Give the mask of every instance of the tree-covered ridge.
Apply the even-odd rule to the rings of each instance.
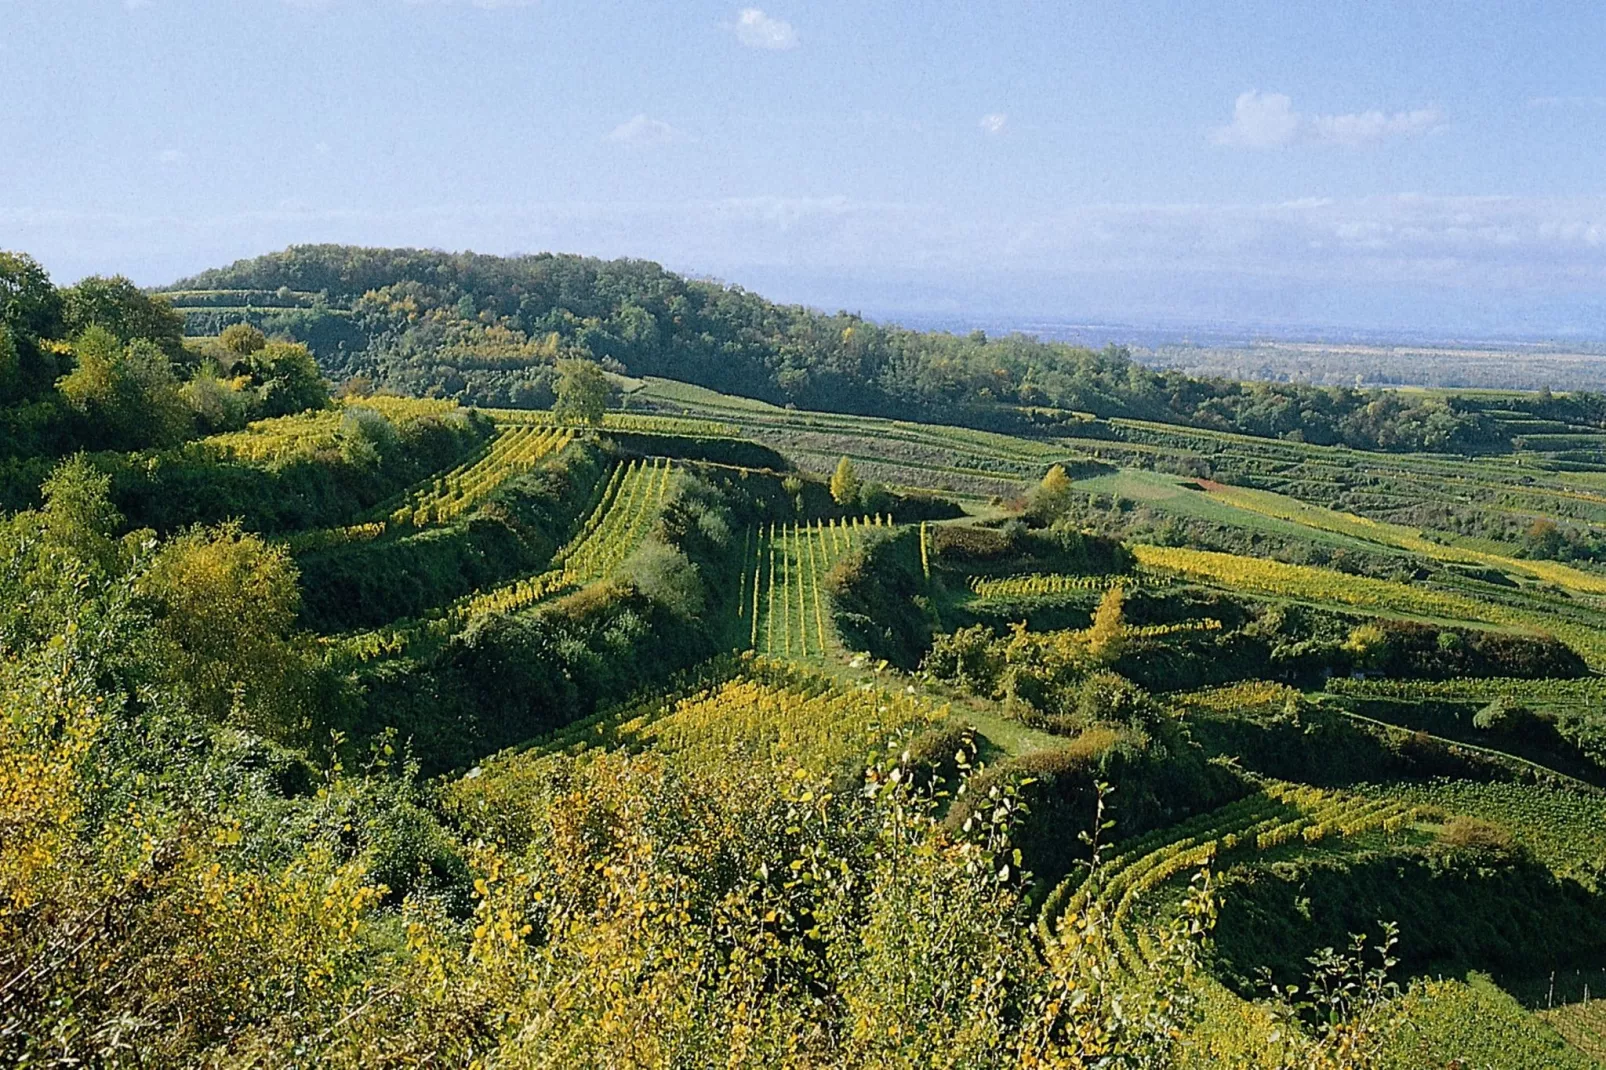
[[[560,357],[590,357],[632,375],[657,375],[798,407],[1011,428],[1025,428],[1034,420],[1012,407],[1082,411],[1377,450],[1466,452],[1508,448],[1510,435],[1475,407],[1428,395],[1203,379],[1142,367],[1118,346],[1098,351],[1016,335],[1000,338],[907,330],[844,312],[832,314],[770,302],[737,286],[681,277],[649,261],[552,254],[506,257],[409,249],[371,249],[325,245],[296,247],[183,279],[172,288],[203,332],[244,317],[309,343],[334,376],[365,376],[392,389],[454,397],[475,404],[546,406],[552,399],[554,363]],[[218,308],[230,293],[246,295],[247,307]],[[289,295],[300,294],[306,307],[285,308]]]

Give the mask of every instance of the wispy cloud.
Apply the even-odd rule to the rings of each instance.
[[[1295,110],[1290,96],[1252,90],[1240,94],[1235,101],[1232,121],[1213,130],[1211,136],[1215,143],[1226,146],[1259,149],[1279,147],[1301,142],[1334,144],[1354,148],[1427,133],[1442,125],[1443,115],[1436,106],[1388,113],[1379,110],[1335,115],[1308,115]]]
[[[649,146],[667,144],[681,139],[683,134],[669,123],[642,114],[638,114],[613,129],[607,136],[607,140],[617,143],[635,146]]]
[[[1372,144],[1393,138],[1418,136],[1429,132],[1442,124],[1442,114],[1435,106],[1402,112],[1386,113],[1375,110],[1362,113],[1330,116],[1314,116],[1309,121],[1310,130],[1316,140],[1354,147]]]
[[[733,29],[739,42],[748,47],[770,50],[788,50],[797,46],[798,36],[791,23],[769,16],[759,8],[747,8],[739,12]]]
[[[1532,108],[1561,109],[1606,109],[1606,96],[1574,95],[1564,95],[1562,96],[1538,96],[1528,100],[1528,106]]]
[[[1007,116],[1004,112],[984,114],[979,121],[980,128],[988,135],[996,135],[1002,133],[1007,125]]]
[[[496,10],[536,6],[541,0],[401,0],[407,6],[471,6],[485,10]],[[314,4],[327,3],[329,0],[286,0],[291,3]]]

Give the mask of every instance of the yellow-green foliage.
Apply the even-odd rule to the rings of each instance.
[[[458,412],[455,402],[380,395],[346,399],[342,407],[306,411],[292,415],[253,421],[243,430],[214,435],[202,440],[203,445],[220,455],[249,463],[269,464],[298,456],[307,456],[339,448],[338,435],[346,408],[373,409],[393,421]]]
[[[0,1060],[8,1065],[106,1064],[195,1065],[208,1050],[218,1055],[261,1042],[264,1052],[335,1027],[353,992],[368,982],[373,950],[369,928],[382,891],[367,880],[362,862],[287,837],[272,845],[245,839],[246,828],[233,811],[242,781],[223,799],[207,791],[193,766],[190,783],[172,778],[202,737],[192,735],[178,750],[145,732],[152,705],[172,711],[159,693],[147,692],[143,711],[98,686],[95,661],[77,638],[69,638],[35,660],[0,665],[0,863]]]
[[[1414,986],[1401,1000],[1399,1028],[1393,1030],[1379,1061],[1380,1070],[1416,1070],[1426,1067],[1497,1067],[1501,1070],[1591,1070],[1599,1064],[1567,1044],[1564,1038],[1494,985],[1488,977],[1474,974],[1465,981],[1433,979]]]
[[[1269,596],[1358,607],[1386,614],[1397,614],[1482,623],[1552,634],[1574,648],[1594,668],[1606,667],[1606,634],[1551,616],[1519,610],[1447,592],[1316,567],[1195,549],[1138,545],[1130,548],[1145,570]]]
[[[1109,665],[1118,659],[1124,648],[1127,635],[1127,628],[1124,617],[1124,591],[1121,586],[1115,586],[1106,591],[1094,613],[1087,635],[1088,653],[1098,664]]]
[[[1310,505],[1271,492],[1214,484],[1209,489],[1210,496],[1222,499],[1239,508],[1290,521],[1319,530],[1339,533],[1405,550],[1442,561],[1481,565],[1526,574],[1543,581],[1590,594],[1606,594],[1606,578],[1559,562],[1519,558],[1452,545],[1426,538],[1419,532],[1401,525]]]
[[[204,440],[204,444],[223,456],[252,463],[270,463],[295,456],[336,449],[336,436],[342,416],[340,410],[317,410],[254,421],[243,430],[214,435]]]
[[[374,631],[356,633],[325,642],[345,662],[361,662],[404,651],[409,641],[424,635],[443,637],[474,616],[491,612],[514,612],[609,576],[644,542],[671,495],[672,464],[666,459],[660,458],[617,463],[601,498],[576,535],[555,554],[549,570],[461,598],[447,607],[442,615],[424,621],[402,622]]]
[[[467,511],[513,476],[530,470],[543,458],[564,448],[573,438],[573,432],[566,429],[531,426],[520,426],[500,430],[482,455],[430,480],[427,484],[408,493],[402,503],[388,510],[390,524],[423,526],[449,522]]]
[[[654,700],[603,716],[561,732],[542,747],[547,751],[620,746],[636,749],[648,748],[696,763],[748,762],[756,759],[818,770],[857,762],[884,752],[888,742],[947,719],[949,710],[916,695],[867,686],[845,686],[817,673],[762,656],[745,655],[732,666],[736,674],[685,694]]]
[[[602,429],[636,433],[700,437],[737,437],[741,430],[735,425],[721,421],[629,412],[607,411],[602,420]],[[552,412],[543,410],[492,409],[482,410],[499,424],[517,425],[534,423],[545,424],[560,422]]]
[[[1163,1065],[1187,1012],[1180,984],[1194,934],[1182,932],[1145,993],[1110,984],[1104,941],[1090,929],[1081,957],[1052,972],[1021,938],[1018,885],[996,833],[1010,824],[1007,797],[983,807],[973,835],[942,833],[930,804],[911,792],[901,770],[883,767],[872,774],[866,791],[838,797],[824,779],[761,764],[666,762],[656,756],[607,752],[585,758],[499,761],[451,789],[447,805],[470,832],[506,846],[481,850],[473,942],[465,951],[423,917],[409,922],[408,939],[417,980],[399,987],[407,996],[352,1027],[351,1051],[365,1050],[390,1034],[448,1061],[464,1038],[488,1029],[511,1064],[538,1066],[990,1066],[1089,1067],[1117,1050]]]
[[[139,590],[158,607],[162,660],[173,683],[187,691],[196,708],[219,720],[236,711],[260,724],[292,703],[298,659],[288,640],[299,606],[298,573],[286,550],[230,524],[214,529],[196,528],[163,544],[139,582]]]

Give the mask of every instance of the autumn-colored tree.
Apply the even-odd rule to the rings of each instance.
[[[1030,509],[1033,515],[1048,523],[1067,510],[1073,490],[1073,484],[1063,465],[1055,464],[1048,469],[1037,487],[1033,489],[1030,501]]]
[[[1116,585],[1105,592],[1094,614],[1091,626],[1088,632],[1088,650],[1092,658],[1101,665],[1107,665],[1117,661],[1125,647],[1126,627],[1124,616],[1124,589]]]
[[[113,536],[123,518],[109,499],[110,477],[98,470],[86,455],[80,453],[59,464],[42,486],[44,528],[53,542],[85,562],[97,564],[109,571],[115,563],[117,546]]]
[[[193,429],[192,411],[180,396],[180,387],[166,353],[153,342],[141,339],[125,345],[111,330],[94,324],[80,335],[73,349],[78,366],[57,384],[71,406],[86,418],[85,435],[90,442],[104,447],[125,449],[172,444],[184,438]]]
[[[851,459],[844,455],[840,459],[830,482],[831,493],[837,504],[845,507],[855,504],[859,501],[862,485]]]

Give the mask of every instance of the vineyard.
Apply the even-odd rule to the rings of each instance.
[[[821,656],[831,651],[834,640],[831,611],[821,585],[827,571],[847,552],[855,547],[868,530],[890,527],[890,520],[882,515],[776,525],[750,533],[736,615],[747,623],[750,648],[771,656]]]
[[[661,458],[617,463],[599,501],[572,541],[555,554],[552,568],[542,574],[473,596],[453,606],[447,616],[463,621],[486,612],[514,612],[554,595],[606,577],[640,545],[661,513],[668,496],[673,467],[669,461]]]
[[[1238,508],[1290,521],[1315,530],[1344,534],[1447,562],[1486,566],[1530,576],[1539,581],[1590,594],[1606,594],[1606,576],[1590,573],[1558,562],[1522,559],[1473,549],[1423,537],[1420,533],[1406,527],[1352,514],[1323,509],[1267,492],[1212,483],[1208,488],[1209,494]]]
[[[968,582],[969,590],[980,599],[1012,599],[1053,597],[1061,594],[1108,590],[1114,587],[1132,587],[1142,582],[1142,578],[1127,576],[1084,576],[1061,574],[1028,574],[999,578],[972,576]]]
[[[1598,1061],[1606,1060],[1606,999],[1596,995],[1593,999],[1585,999],[1543,1012],[1539,1015],[1578,1050]]]
[[[1334,679],[1327,682],[1326,691],[1349,697],[1476,702],[1487,702],[1499,695],[1545,706],[1568,705],[1599,707],[1606,703],[1606,677],[1585,677],[1577,679],[1484,678],[1442,680]]]
[[[564,448],[575,437],[572,430],[533,424],[500,429],[482,455],[433,479],[425,486],[409,491],[400,503],[377,510],[391,525],[422,527],[447,523],[465,513],[511,478],[533,468],[541,459]]]
[[[1342,573],[1329,569],[1204,550],[1138,545],[1131,548],[1142,569],[1163,577],[1177,577],[1271,597],[1358,608],[1383,614],[1452,622],[1473,622],[1541,634],[1551,634],[1572,646],[1594,668],[1606,668],[1606,632],[1559,617],[1428,587]]]
[[[1343,718],[1391,746],[1437,746],[1519,780],[1445,779],[1313,787],[1257,773],[1246,778],[1247,795],[1105,848],[1097,865],[1047,888],[1031,932],[1051,966],[1069,976],[1088,926],[1105,925],[1116,985],[1148,985],[1191,879],[1202,870],[1225,874],[1302,860],[1421,850],[1453,819],[1478,819],[1509,829],[1528,857],[1593,890],[1606,866],[1606,803],[1585,784],[1497,748],[1444,738],[1361,714],[1394,715],[1364,702],[1487,704],[1498,698],[1542,711],[1594,711],[1606,701],[1603,678],[1396,678],[1343,672],[1309,685],[1250,678],[1157,696],[1167,714],[1212,735],[1299,720],[1308,709]],[[509,770],[615,751],[652,754],[690,770],[759,765],[811,772],[855,767],[927,729],[983,726],[1007,767],[1011,750],[1052,752],[1064,743],[993,713],[961,714],[920,687],[858,675],[868,659],[841,646],[825,576],[872,533],[892,530],[890,516],[863,515],[748,525],[730,543],[737,596],[721,608],[748,649],[704,663],[664,689],[579,719],[503,761]],[[1037,567],[954,571],[931,524],[918,521],[918,578],[942,611],[1077,613],[1115,591],[1152,605],[1228,595],[1242,605],[1302,604],[1373,619],[1558,638],[1597,668],[1606,667],[1606,584],[1587,570],[1466,547],[1391,521],[1333,509],[1281,493],[1207,481],[1191,492],[1150,473],[1092,476],[1091,487],[1154,491],[1156,507],[1287,539],[1305,533],[1327,552],[1373,546],[1444,564],[1520,575],[1528,586],[1492,589],[1452,572],[1390,578],[1190,546],[1128,544],[1138,568],[1126,574]],[[822,468],[846,454],[865,476],[899,484],[998,494],[1033,478],[1049,462],[1075,461],[1062,447],[976,432],[780,409],[654,381],[643,396],[677,402],[678,414],[609,413],[603,428],[649,436],[750,437]],[[674,465],[664,457],[620,457],[598,486],[595,498],[545,569],[459,598],[427,618],[328,639],[334,663],[351,667],[434,649],[484,615],[533,611],[617,572],[652,529],[672,493]],[[561,449],[576,434],[539,412],[495,409],[496,432],[478,456],[421,484],[362,523],[290,537],[294,550],[355,545],[398,531],[448,525],[516,474]],[[1418,1031],[1393,1044],[1390,1066],[1412,1066],[1413,1051],[1478,1051],[1484,1034],[1466,1030],[1456,1014],[1483,1013],[1510,1051],[1600,1052],[1602,1040],[1596,1004],[1576,1000],[1533,1014],[1493,985],[1435,980],[1404,997]],[[1198,1052],[1271,1068],[1292,1049],[1259,1000],[1245,1000],[1207,972],[1196,979]],[[1240,626],[1205,606],[1119,626],[1132,655],[1232,643]],[[1094,457],[1209,435],[1133,424],[1118,427],[1126,441],[1074,443]],[[293,452],[333,430],[324,418],[260,432]],[[1540,486],[1518,493],[1586,503],[1589,497]],[[1441,463],[1390,458],[1431,480]],[[1235,439],[1212,439],[1234,457]],[[1201,1055],[1178,1065],[1216,1065]]]
[[[1606,570],[1460,529],[1474,500],[1517,526],[1551,516],[1606,533],[1606,473],[1528,466],[1580,450],[1583,432],[1534,425],[1521,469],[1492,459],[1351,451],[1134,420],[1024,413],[1033,437],[765,404],[667,380],[630,381],[627,410],[608,410],[599,428],[556,421],[551,412],[375,397],[252,424],[205,440],[204,455],[255,489],[315,473],[322,464],[344,475],[306,482],[312,497],[372,470],[344,436],[372,418],[346,419],[352,407],[398,419],[461,412],[440,452],[419,451],[343,510],[227,533],[211,544],[160,543],[187,577],[282,555],[288,622],[240,668],[184,630],[185,603],[159,584],[182,571],[170,561],[135,586],[163,657],[205,657],[227,688],[211,717],[234,733],[278,732],[272,746],[306,746],[308,725],[342,770],[389,770],[409,760],[406,796],[379,817],[329,838],[374,869],[405,909],[373,892],[386,922],[361,961],[382,961],[402,924],[440,914],[450,934],[419,954],[426,973],[450,946],[509,970],[508,990],[540,993],[554,931],[520,935],[562,915],[562,925],[586,931],[594,902],[617,896],[630,912],[586,953],[593,957],[645,928],[679,928],[630,963],[605,962],[603,1018],[639,1002],[672,957],[717,948],[677,992],[703,999],[711,975],[754,998],[794,983],[820,1006],[840,964],[812,958],[827,925],[858,911],[887,928],[853,934],[848,958],[926,938],[956,958],[999,948],[990,977],[1049,986],[1033,1008],[1114,992],[1136,1007],[1150,992],[1185,1008],[1176,1048],[1149,1065],[1267,1067],[1330,1065],[1295,1056],[1314,1016],[1291,1017],[1284,996],[1248,987],[1256,969],[1293,975],[1334,936],[1324,929],[1336,903],[1360,912],[1358,926],[1409,914],[1385,894],[1402,874],[1425,872],[1422,913],[1516,910],[1534,887],[1579,910],[1606,913]],[[1571,989],[1551,1005],[1534,998],[1537,957],[1518,923],[1461,959],[1410,961],[1390,999],[1404,1024],[1378,1043],[1366,1070],[1422,1066],[1584,1068],[1606,1054],[1606,1011]],[[1199,908],[1217,921],[1211,950],[1183,968],[1170,956]],[[836,847],[855,808],[885,804],[868,832],[827,869],[808,860]],[[840,881],[842,904],[830,920],[785,905]],[[723,945],[731,926],[749,922],[783,962]],[[315,616],[306,606],[368,599],[367,617]],[[740,1010],[712,1013],[722,1044],[751,1025]],[[229,312],[228,293],[193,294],[195,315]],[[672,802],[716,783],[740,784],[740,797]],[[1606,940],[1557,965],[1584,978]],[[235,779],[283,782],[302,793],[300,766]],[[914,1001],[969,1006],[963,992],[930,990]],[[342,792],[344,771],[317,782],[320,800]],[[716,890],[693,909],[682,898],[702,880]],[[322,722],[297,704],[331,703]]]
[[[1038,931],[1052,963],[1058,958],[1062,932],[1088,914],[1111,918],[1118,961],[1131,970],[1152,958],[1147,927],[1135,925],[1134,912],[1155,899],[1163,885],[1200,870],[1219,866],[1236,855],[1264,853],[1291,845],[1311,847],[1333,838],[1349,838],[1374,831],[1397,836],[1416,818],[1416,809],[1400,801],[1324,791],[1314,788],[1274,783],[1238,801],[1118,846],[1117,852],[1090,873],[1066,879],[1049,894],[1039,914]]]
[[[739,428],[723,421],[638,413],[609,411],[605,414],[600,428],[606,430],[667,436],[678,436],[708,438],[727,438],[739,436]],[[481,410],[499,425],[514,426],[543,426],[561,424],[550,411],[538,410],[489,408]]]
[[[651,749],[693,764],[759,760],[817,771],[886,752],[889,745],[919,729],[945,722],[951,711],[922,697],[868,686],[849,686],[791,663],[749,653],[722,665],[712,679],[703,676],[688,687],[582,722],[540,742],[533,753],[574,753],[597,748]]]
[[[1606,858],[1606,796],[1598,792],[1509,782],[1483,782],[1442,778],[1425,782],[1361,787],[1367,794],[1413,806],[1498,822],[1512,831],[1518,841],[1557,873],[1594,885],[1601,879],[1601,864]]]
[[[347,411],[354,409],[371,409],[392,420],[444,415],[460,411],[454,403],[383,395],[351,400],[340,406],[254,421],[241,430],[217,434],[202,440],[202,444],[213,453],[243,462],[268,465],[295,457],[312,455],[337,449],[342,421]]]
[[[436,616],[421,621],[399,622],[385,628],[340,637],[326,641],[345,662],[360,663],[401,653],[420,638],[443,639],[475,617],[490,613],[515,613],[608,576],[639,546],[654,526],[668,499],[674,466],[665,458],[617,462],[598,502],[571,541],[557,551],[548,570],[458,599]]]

